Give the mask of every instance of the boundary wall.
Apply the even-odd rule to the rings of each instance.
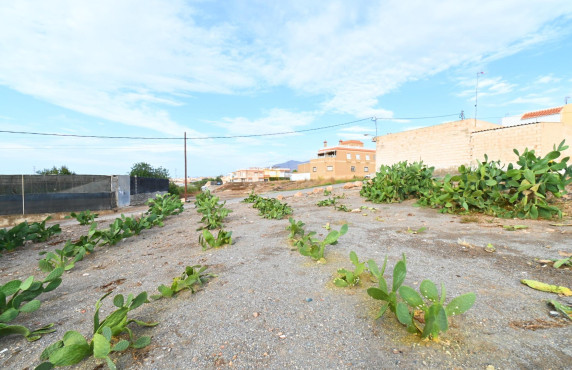
[[[512,149],[517,149],[521,154],[525,148],[534,149],[536,155],[543,156],[553,150],[553,146],[559,144],[562,140],[566,140],[566,144],[572,147],[572,124],[568,122],[541,122],[510,126],[503,126],[483,121],[463,120],[414,130],[391,134],[377,137],[376,171],[382,165],[391,165],[400,161],[414,162],[422,160],[427,166],[434,166],[436,170],[447,172],[456,172],[459,165],[474,165],[476,161],[483,161],[486,153],[489,160],[500,160],[503,164],[516,163],[517,157]],[[572,149],[568,148],[561,157],[572,156]]]
[[[456,170],[459,165],[463,164],[467,165],[471,162],[472,154],[470,140],[472,132],[502,127],[500,125],[472,119],[466,119],[418,129],[381,136],[377,136],[376,153],[376,173],[382,165],[391,165],[398,162],[407,160],[409,162],[422,161],[429,166],[433,166],[437,169]]]

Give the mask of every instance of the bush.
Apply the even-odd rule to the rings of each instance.
[[[172,182],[169,182],[169,184],[168,193],[171,195],[175,195],[181,197],[184,193],[184,187],[179,186],[176,184]]]

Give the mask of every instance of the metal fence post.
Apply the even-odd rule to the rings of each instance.
[[[21,177],[21,181],[22,195],[22,215],[25,215],[25,197],[24,180],[24,176],[22,173]]]

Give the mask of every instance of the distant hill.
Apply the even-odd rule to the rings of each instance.
[[[305,162],[298,161],[292,160],[282,163],[278,164],[276,164],[271,167],[276,168],[289,168],[292,170],[297,170],[298,165],[302,163],[307,163]]]

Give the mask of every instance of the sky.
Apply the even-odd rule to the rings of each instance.
[[[497,124],[505,116],[563,105],[567,96],[572,101],[572,0],[360,1],[317,1],[99,0],[4,0],[0,2],[0,174],[30,174],[42,169],[65,165],[78,174],[128,174],[134,163],[141,162],[168,169],[171,177],[184,177],[184,138],[187,134],[187,176],[216,176],[243,168],[269,166],[290,160],[305,161],[315,158],[325,139],[332,146],[340,140],[361,140],[373,150],[372,136],[394,133],[456,120],[463,111],[466,118],[475,117],[475,96],[478,91],[477,118]],[[57,136],[17,133],[13,132],[71,135]]]

